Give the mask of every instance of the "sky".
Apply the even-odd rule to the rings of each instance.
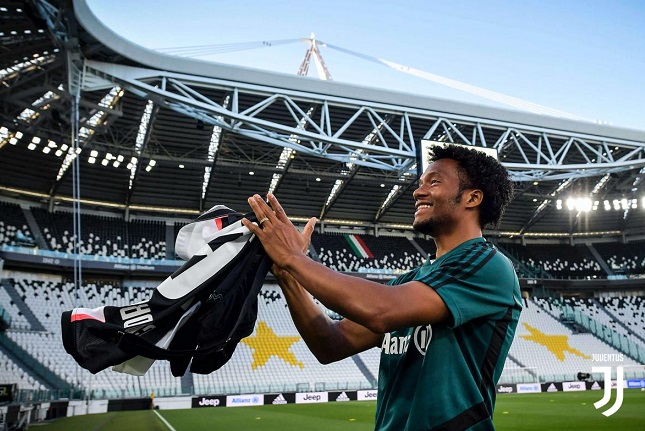
[[[308,47],[305,41],[241,51],[227,51],[222,48],[228,44],[309,38],[313,32],[318,40],[329,45],[319,48],[333,80],[348,83],[478,104],[517,109],[483,97],[400,72],[383,65],[331,48],[338,47],[367,56],[382,59],[484,89],[572,114],[583,119],[613,126],[645,131],[645,0],[465,0],[452,2],[429,0],[388,1],[382,0],[320,0],[315,2],[276,0],[187,0],[171,2],[164,0],[88,0],[91,9],[108,27],[132,42],[151,49],[218,45],[220,53],[192,58],[296,75]],[[313,63],[309,75],[316,78]]]

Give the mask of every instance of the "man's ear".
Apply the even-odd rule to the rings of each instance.
[[[471,189],[473,190],[469,190],[466,194],[466,207],[470,208],[478,206],[482,203],[483,199],[483,193],[481,190],[477,189]]]

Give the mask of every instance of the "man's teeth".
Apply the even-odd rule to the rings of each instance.
[[[420,205],[416,208],[418,209],[422,209],[429,208],[432,206],[430,205]]]

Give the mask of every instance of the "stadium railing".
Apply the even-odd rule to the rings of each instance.
[[[0,305],[0,331],[3,331],[11,326],[11,317],[9,313]]]

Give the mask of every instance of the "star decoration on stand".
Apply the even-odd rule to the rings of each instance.
[[[567,352],[581,357],[585,359],[591,359],[591,356],[587,355],[572,347],[569,344],[568,336],[561,334],[552,335],[543,333],[538,329],[531,326],[523,322],[524,327],[530,332],[530,335],[520,335],[520,337],[544,346],[559,360],[563,362],[566,359],[565,354]]]
[[[256,334],[240,340],[253,350],[253,362],[251,366],[254,370],[258,367],[265,365],[271,356],[276,356],[288,363],[292,365],[304,368],[303,363],[297,360],[294,354],[288,350],[292,345],[301,339],[297,336],[278,336],[273,331],[264,321],[260,321],[256,329]]]

